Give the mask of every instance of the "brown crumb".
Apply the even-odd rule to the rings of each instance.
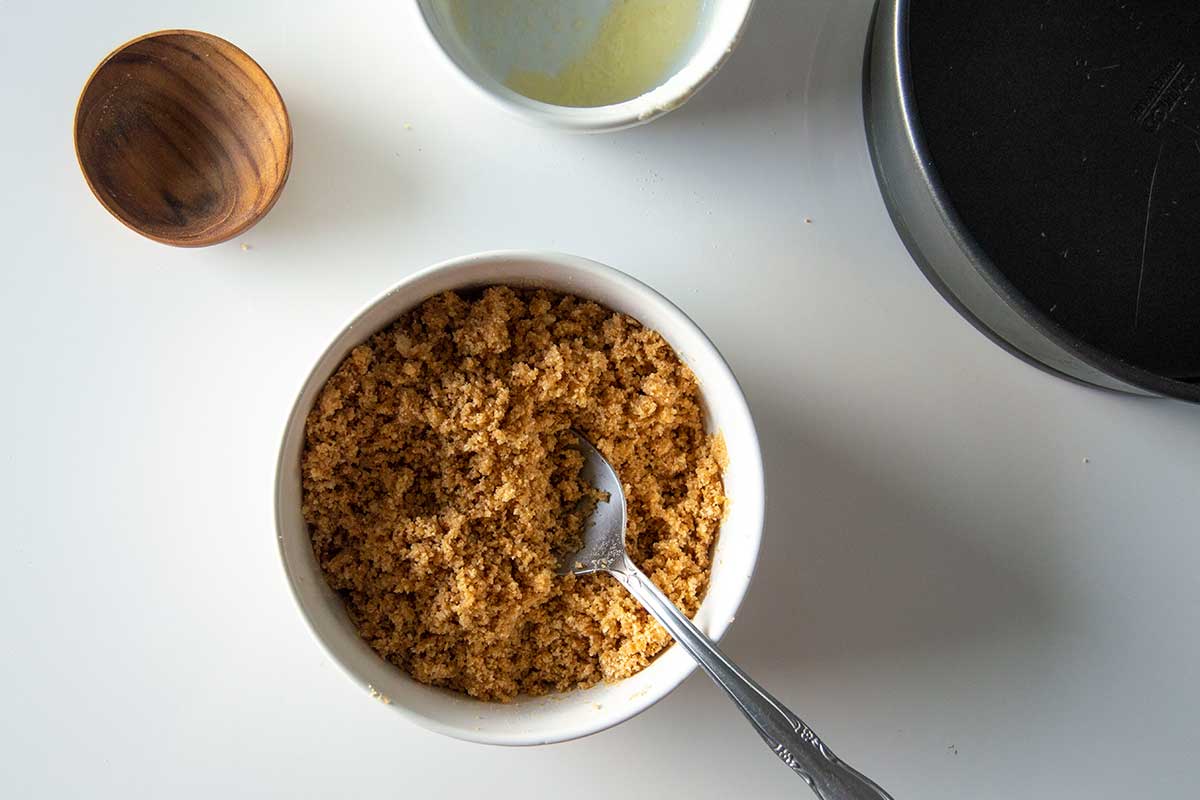
[[[557,554],[578,542],[594,490],[581,479],[582,456],[572,447],[577,429],[611,461],[626,487],[628,514],[626,541],[630,556],[687,615],[695,614],[707,588],[713,547],[725,506],[720,470],[726,456],[721,438],[705,434],[697,380],[658,333],[594,303],[545,291],[493,287],[469,297],[450,292],[431,299],[352,351],[324,386],[307,420],[303,464],[303,507],[317,560],[365,641],[380,655],[424,683],[456,689],[485,700],[509,701],[521,693],[537,695],[619,680],[640,671],[672,640],[609,575],[555,577]]]

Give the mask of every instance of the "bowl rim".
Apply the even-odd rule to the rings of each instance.
[[[148,239],[166,245],[184,248],[197,248],[223,243],[243,234],[264,218],[276,204],[289,178],[293,160],[294,140],[292,124],[286,104],[277,86],[266,70],[244,50],[228,40],[214,34],[188,28],[170,28],[152,31],[127,40],[113,49],[101,59],[91,72],[80,90],[72,120],[72,140],[77,164],[90,191],[103,208],[128,229]],[[156,235],[135,225],[110,204],[98,190],[84,162],[80,148],[79,133],[80,115],[84,100],[95,79],[114,57],[128,48],[142,41],[168,35],[185,35],[222,43],[244,56],[265,78],[282,113],[286,146],[283,172],[263,209],[225,235],[184,240]]]
[[[765,519],[765,475],[757,429],[742,387],[720,351],[697,324],[675,304],[647,284],[615,268],[585,258],[554,251],[505,249],[485,251],[445,260],[415,272],[373,297],[340,326],[300,383],[282,431],[275,468],[272,509],[279,562],[293,600],[308,631],[328,657],[348,679],[372,691],[372,685],[320,634],[307,610],[285,551],[283,516],[285,461],[290,436],[297,425],[303,425],[312,406],[301,408],[301,400],[319,370],[347,332],[355,328],[376,306],[412,285],[438,272],[467,269],[476,265],[498,262],[529,261],[594,275],[616,284],[620,291],[641,294],[660,307],[662,312],[697,336],[711,362],[712,369],[720,372],[734,390],[728,399],[735,413],[745,419],[748,437],[745,443],[753,457],[745,464],[752,491],[738,498],[738,508],[748,513],[743,547],[748,553],[747,569],[731,578],[731,612],[728,618],[715,618],[706,633],[715,643],[721,640],[739,612],[758,565]],[[545,736],[521,732],[483,731],[453,724],[390,699],[387,705],[395,712],[426,729],[460,740],[489,745],[526,746],[559,743],[593,735],[632,719],[674,691],[698,666],[690,658],[679,672],[630,700],[625,713],[591,723],[574,723]],[[660,653],[658,659],[675,647],[674,643]],[[478,281],[463,281],[464,286],[478,285]],[[414,307],[426,298],[414,300]]]
[[[756,0],[734,0],[742,4],[740,20],[716,58],[707,63],[700,63],[695,55],[667,80],[645,93],[620,103],[593,107],[562,106],[532,99],[513,91],[496,80],[482,81],[456,57],[439,34],[437,24],[430,17],[428,6],[430,0],[413,0],[424,29],[459,78],[506,111],[539,126],[585,133],[609,132],[644,124],[685,104],[723,67],[745,35]],[[671,79],[682,75],[686,70],[697,73],[689,80],[676,86],[671,85]]]

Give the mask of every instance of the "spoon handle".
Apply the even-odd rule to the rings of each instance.
[[[674,638],[736,703],[770,748],[809,785],[821,800],[891,800],[890,796],[873,782],[837,758],[805,723],[757,684],[719,650],[654,584],[651,580],[626,558],[623,564],[613,566],[610,572],[671,634]]]

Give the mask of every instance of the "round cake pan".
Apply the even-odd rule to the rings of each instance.
[[[1200,264],[1190,258],[1198,195],[1187,187],[1173,194],[1166,182],[1168,160],[1200,157],[1200,134],[1183,115],[1200,105],[1200,49],[1191,49],[1194,36],[1163,43],[1151,37],[1177,27],[1196,32],[1200,13],[1181,1],[1174,16],[1138,17],[1120,4],[1063,3],[1032,20],[1021,7],[979,22],[974,4],[940,4],[909,0],[879,0],[868,39],[864,71],[864,110],[869,148],[883,197],[902,240],[930,282],[976,328],[1017,356],[1062,377],[1112,390],[1200,402],[1199,349],[1200,307],[1186,313]],[[1080,186],[1112,201],[1115,223],[1089,208],[1086,191],[1070,194]],[[1074,37],[1077,49],[1059,56],[1055,36]],[[933,25],[960,32],[966,43],[937,38]],[[1100,132],[1088,129],[1093,117],[1103,123]],[[1053,238],[1072,235],[1065,248]],[[1012,62],[1014,70],[997,71],[997,66]],[[948,20],[955,6],[963,19]],[[924,16],[913,23],[914,6]]]

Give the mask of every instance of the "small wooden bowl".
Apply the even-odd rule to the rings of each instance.
[[[222,242],[241,234],[265,215],[277,200],[290,172],[293,134],[283,99],[265,71],[241,49],[214,35],[188,30],[164,30],[135,38],[107,56],[88,79],[77,105],[74,126],[76,154],[87,183],[101,204],[127,227],[156,241],[175,246],[198,247]]]

